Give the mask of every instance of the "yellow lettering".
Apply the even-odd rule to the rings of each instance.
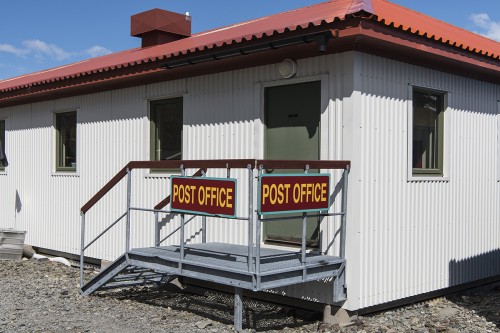
[[[211,197],[210,205],[213,206],[214,202],[213,204],[214,198],[217,203],[217,195],[216,188],[214,187],[210,187]],[[215,191],[215,196],[214,194]]]
[[[277,198],[277,188],[276,184],[272,184],[270,190],[270,202],[273,206],[276,202]]]
[[[179,188],[179,201],[180,203],[184,203],[184,200],[185,190],[183,185],[182,184]]]
[[[205,205],[205,197],[204,186],[200,186],[198,190],[198,204],[201,205]]]
[[[285,192],[286,196],[285,194],[285,203],[287,203],[288,205],[289,199],[289,190],[291,185],[289,184],[285,184],[284,186],[286,191]]]
[[[269,185],[265,184],[263,185],[262,194],[262,204],[264,205],[266,202],[266,198],[270,197],[269,196]]]
[[[305,191],[306,185],[307,184],[303,183],[301,185],[300,183],[301,199],[302,202],[306,201],[304,200],[304,196],[306,193],[306,189]]]
[[[205,187],[205,204],[208,204],[209,200],[210,198],[211,200],[211,196],[210,187]]]
[[[311,197],[311,202],[313,202],[312,193],[313,184],[312,183],[308,183],[306,187],[306,191],[307,195],[306,198],[306,202],[309,202],[309,197]]]
[[[284,191],[284,186],[283,184],[279,184],[278,187],[278,196],[277,200],[279,204],[283,204],[284,200],[284,194],[283,189]]]
[[[296,183],[294,186],[293,191],[293,197],[294,203],[296,203],[300,202],[300,197],[301,193],[300,188],[300,184]]]
[[[227,194],[226,198],[227,206],[228,208],[232,208],[233,207],[233,203],[232,202],[233,198],[232,194],[233,190],[232,188],[227,188]]]
[[[323,202],[327,202],[327,198],[326,193],[327,184],[326,183],[322,183],[321,186],[321,201]]]
[[[178,185],[174,184],[173,189],[173,195],[172,202],[176,202],[177,201],[178,191]]]
[[[191,203],[193,203],[194,205],[195,201],[195,194],[196,186],[192,185],[189,187],[191,190]]]
[[[318,183],[314,185],[314,198],[315,202],[320,202],[321,198],[320,192],[321,188],[321,184]]]
[[[227,202],[227,196],[225,187],[220,189],[219,202],[219,206],[221,207],[225,207]],[[224,200],[223,198],[224,195]]]
[[[191,202],[191,198],[190,185],[187,185],[185,189],[185,202],[186,204],[190,204]]]

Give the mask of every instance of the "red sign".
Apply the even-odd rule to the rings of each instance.
[[[204,215],[234,217],[236,216],[236,179],[202,178],[180,177],[171,177],[171,210],[173,211]]]
[[[292,174],[288,175],[261,175],[259,180],[259,205],[258,212],[262,215],[289,212],[299,212],[322,211],[328,210],[330,205],[330,189],[329,191],[330,178],[330,174],[317,174],[313,175],[297,174]]]

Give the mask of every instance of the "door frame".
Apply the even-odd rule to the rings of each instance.
[[[329,158],[329,151],[331,139],[335,137],[329,130],[330,119],[332,112],[332,107],[330,99],[329,74],[320,74],[307,76],[259,82],[256,86],[256,103],[259,107],[261,117],[257,120],[255,137],[259,139],[254,141],[259,142],[258,146],[254,147],[260,159],[264,159],[265,155],[266,134],[265,125],[265,89],[271,87],[319,81],[321,86],[321,94],[320,136],[319,140],[320,144],[320,159],[324,160]],[[325,239],[323,236],[327,230],[327,223],[322,223],[320,227],[319,250],[322,250]],[[262,228],[262,234],[259,242],[267,247],[283,249],[285,247],[291,247],[286,245],[265,244],[264,239],[264,228]],[[254,206],[255,208],[257,203],[255,201]]]
[[[318,74],[320,75],[307,76],[289,79],[283,79],[271,81],[266,81],[260,82],[258,90],[259,92],[258,103],[260,110],[260,130],[258,136],[260,139],[260,145],[257,150],[258,152],[259,158],[263,159],[265,155],[265,107],[265,89],[271,87],[296,84],[317,81],[321,81],[321,106],[320,129],[320,159],[328,159],[328,152],[329,138],[328,127],[331,110],[329,91],[329,74]]]

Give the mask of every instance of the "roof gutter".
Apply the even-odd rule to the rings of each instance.
[[[229,58],[245,55],[253,54],[259,52],[278,49],[284,47],[292,46],[305,43],[308,44],[313,42],[317,43],[319,52],[326,52],[328,43],[332,38],[336,38],[339,34],[337,30],[329,30],[322,32],[302,35],[278,40],[270,42],[260,43],[248,46],[242,46],[228,50],[212,52],[199,56],[192,55],[194,56],[183,57],[183,59],[170,61],[163,64],[163,68],[168,69],[172,69],[185,66],[198,64],[212,61],[223,60]]]

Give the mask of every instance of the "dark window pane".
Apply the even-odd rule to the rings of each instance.
[[[413,96],[413,156],[412,165],[414,169],[420,169],[437,170],[441,169],[442,151],[442,133],[443,127],[441,114],[443,110],[443,96],[435,93],[415,90]]]
[[[183,109],[182,98],[176,98],[174,99],[156,101],[151,104],[151,119],[153,124],[152,131],[152,146],[153,150],[152,155],[153,160],[182,160],[182,138],[183,116]]]
[[[72,112],[68,113],[61,113],[56,115],[56,125],[58,134],[57,161],[57,167],[67,169],[76,169],[76,134],[77,127],[76,112]]]

